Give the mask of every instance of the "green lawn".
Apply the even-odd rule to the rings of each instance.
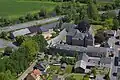
[[[96,31],[100,29],[104,27],[101,25],[92,25],[92,30],[93,28],[94,35],[98,32]]]
[[[48,2],[34,1],[28,1],[14,0],[0,0],[0,16],[8,16],[13,18],[13,17],[17,18],[16,17],[27,14],[28,13],[35,13],[39,11],[40,11],[40,9],[44,7],[45,8],[49,11],[53,10],[54,8],[58,3],[52,2]]]
[[[82,80],[83,78],[84,77],[80,74],[73,74],[74,78],[77,80]]]

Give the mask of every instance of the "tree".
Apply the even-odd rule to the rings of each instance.
[[[97,74],[97,73],[95,68],[94,67],[91,71],[91,72],[94,76],[95,79]]]
[[[101,44],[103,42],[108,40],[109,38],[104,32],[104,30],[99,30],[95,36],[95,43],[100,43]]]
[[[31,14],[27,14],[26,17],[27,20],[29,21],[34,20],[34,16]]]
[[[29,40],[25,40],[22,44],[21,46],[25,47],[28,51],[28,52],[31,56],[35,56],[36,54],[39,50],[39,49],[38,45],[36,41],[31,39],[27,39]]]
[[[39,14],[37,12],[34,16],[34,19],[37,20],[40,18]]]
[[[85,74],[83,78],[83,80],[89,80],[90,75],[89,74]]]
[[[55,8],[56,13],[59,15],[62,13],[62,9],[60,5],[57,5]]]
[[[17,41],[18,45],[20,45],[25,41],[25,37],[23,36],[17,36],[16,39],[16,43]]]
[[[44,18],[47,16],[47,12],[45,8],[42,8],[39,13],[40,18],[41,17],[45,17]]]
[[[68,76],[64,79],[67,80],[76,80],[73,76],[72,74],[72,76]]]
[[[110,80],[109,73],[109,71],[106,75],[105,73],[104,79],[106,80]]]
[[[0,80],[16,80],[16,78],[12,75],[11,71],[7,70],[8,71],[2,72],[0,74]]]
[[[4,31],[0,34],[0,38],[7,39],[7,32],[4,32]]]
[[[99,18],[98,10],[97,9],[96,4],[92,3],[94,2],[89,2],[88,5],[88,14],[89,18],[96,20],[100,19]]]
[[[23,16],[19,18],[19,21],[22,23],[26,21],[25,17]]]
[[[4,51],[4,53],[8,53],[8,54],[12,53],[12,47],[6,47]]]
[[[106,18],[104,26],[108,29],[112,29],[112,28],[114,24],[113,23],[113,19],[111,18],[107,19]]]
[[[36,35],[31,38],[36,41],[38,45],[40,53],[41,52],[42,52],[47,48],[45,47],[49,44],[47,42],[41,34],[37,35]]]
[[[115,30],[117,30],[119,27],[119,22],[115,17],[113,20],[113,25],[112,29]]]

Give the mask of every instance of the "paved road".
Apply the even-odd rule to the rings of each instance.
[[[114,51],[114,57],[112,59],[112,65],[110,75],[110,79],[112,80],[116,80],[116,76],[113,76],[113,73],[117,73],[117,66],[114,65],[115,56],[116,57],[118,57],[118,48],[120,48],[120,46],[116,45],[115,46],[115,42],[118,40],[114,37],[113,37],[109,39],[108,43],[113,47]]]
[[[33,62],[31,66],[20,76],[17,80],[24,80],[24,79],[28,74],[28,73],[32,71],[34,66],[36,65],[37,60],[34,62]]]
[[[28,22],[14,25],[12,26],[8,26],[1,28],[0,27],[0,32],[5,31],[5,32],[10,31],[11,31],[24,28],[32,26],[39,24],[43,24],[48,23],[50,22],[59,20],[61,17],[64,17],[62,16],[57,16],[59,17],[54,17],[41,20],[33,21]]]
[[[10,47],[17,48],[12,42],[6,40],[0,39],[0,48],[4,48],[8,46]]]
[[[118,15],[120,9],[116,9],[114,10],[110,10],[109,12],[114,12]],[[99,14],[102,14],[108,12],[109,11],[105,11],[99,11]]]

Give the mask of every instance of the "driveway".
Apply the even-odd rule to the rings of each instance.
[[[8,46],[10,47],[17,48],[12,42],[6,40],[0,39],[0,48],[4,48]]]

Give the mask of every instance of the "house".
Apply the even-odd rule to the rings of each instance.
[[[33,26],[32,27],[28,27],[29,31],[31,32],[30,35],[34,35],[38,33],[42,33],[41,29],[39,28],[41,27]]]
[[[78,60],[75,65],[74,68],[74,72],[77,73],[88,73],[91,69],[92,68],[97,67],[95,66],[100,67],[111,68],[112,64],[111,63],[111,58],[107,57],[101,58],[94,57],[90,57],[85,53],[81,54],[83,53],[79,54],[79,56]]]
[[[87,66],[88,59],[89,57],[84,53],[82,53],[78,55],[78,59],[76,60],[78,60],[75,65],[74,68],[74,72],[79,73],[85,73],[86,66]]]
[[[10,36],[12,39],[18,36],[21,36],[26,35],[31,33],[29,29],[28,28],[24,28],[26,29],[23,29],[11,32],[10,35]]]
[[[110,48],[100,47],[88,46],[87,49],[87,55],[91,57],[108,57],[111,51]]]
[[[55,45],[50,47],[50,52],[51,50],[52,54],[54,54],[58,52],[62,55],[66,54],[68,56],[74,56],[74,55],[76,52],[80,54],[82,53],[86,53],[88,56],[93,57],[105,57],[109,56],[110,51],[111,52],[109,48],[101,47],[88,46],[88,47],[79,46],[64,44],[57,44]]]
[[[72,26],[67,26],[66,30],[67,32],[66,39],[66,43],[70,45],[75,45],[87,47],[87,45],[93,46],[94,44],[94,37],[91,32],[90,30],[89,32],[90,26],[87,22],[83,21],[79,23],[78,26],[70,25]]]
[[[114,30],[105,30],[104,32],[108,37],[112,37],[116,36],[116,31]]]
[[[46,71],[49,67],[50,66],[46,63],[44,62],[41,62],[37,63],[34,67],[34,69],[38,69],[42,72],[41,73],[47,72]]]
[[[109,57],[104,57],[100,58],[100,66],[102,67],[106,67],[111,68],[112,64],[111,63],[111,58]]]
[[[68,66],[67,65],[66,63],[62,63],[61,65],[61,69],[64,70],[66,70],[64,69]]]
[[[34,70],[28,74],[24,80],[40,80],[40,77],[41,73],[39,69],[36,69]]]

